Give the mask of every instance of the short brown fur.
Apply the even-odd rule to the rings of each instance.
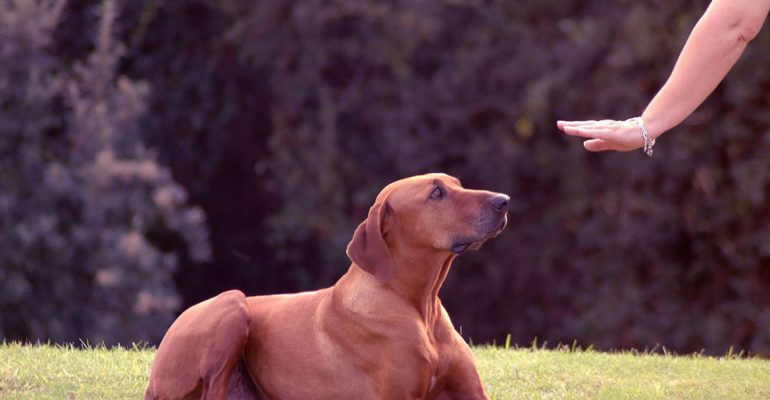
[[[240,398],[283,399],[487,399],[469,347],[454,328],[438,297],[438,292],[456,255],[467,250],[476,250],[486,240],[499,234],[506,222],[507,196],[490,192],[464,189],[457,179],[443,174],[428,174],[399,180],[389,185],[379,194],[366,219],[356,230],[347,250],[353,264],[335,285],[318,291],[293,294],[246,297],[238,291],[226,292],[186,310],[171,327],[161,343],[153,365],[146,394],[147,399],[201,398],[206,399]]]

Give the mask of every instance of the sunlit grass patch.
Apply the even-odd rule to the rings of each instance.
[[[130,349],[122,348],[106,348],[101,346],[78,349],[71,346],[1,344],[0,349],[0,399],[135,399],[142,398],[154,350],[136,346]]]
[[[492,399],[764,399],[770,399],[770,360],[732,356],[710,357],[699,355],[681,356],[632,352],[601,352],[571,348],[549,350],[537,348],[503,348],[487,346],[474,346],[473,351],[488,393]],[[155,349],[136,346],[132,349],[95,347],[76,348],[68,346],[0,344],[0,399],[142,399]]]
[[[490,397],[497,399],[713,399],[770,399],[770,360],[734,356],[712,357],[700,355],[679,356],[670,354],[627,352],[601,352],[564,347],[556,350],[529,348],[505,349],[481,346],[473,349],[480,370]]]

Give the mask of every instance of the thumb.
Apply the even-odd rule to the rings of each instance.
[[[583,144],[585,149],[592,152],[599,152],[603,151],[610,150],[609,143],[604,140],[600,139],[592,139],[590,140],[586,140]]]

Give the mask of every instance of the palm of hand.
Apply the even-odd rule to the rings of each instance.
[[[585,138],[584,145],[585,149],[589,151],[595,152],[611,150],[620,151],[629,151],[641,148],[644,144],[644,140],[639,129],[634,122],[628,121],[606,120],[594,121],[596,120],[589,120],[587,121],[558,121],[556,126],[567,135]]]

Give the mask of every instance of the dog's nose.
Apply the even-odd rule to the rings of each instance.
[[[504,194],[497,194],[492,196],[490,200],[490,204],[496,211],[501,213],[506,212],[508,208],[508,204],[510,197]]]

